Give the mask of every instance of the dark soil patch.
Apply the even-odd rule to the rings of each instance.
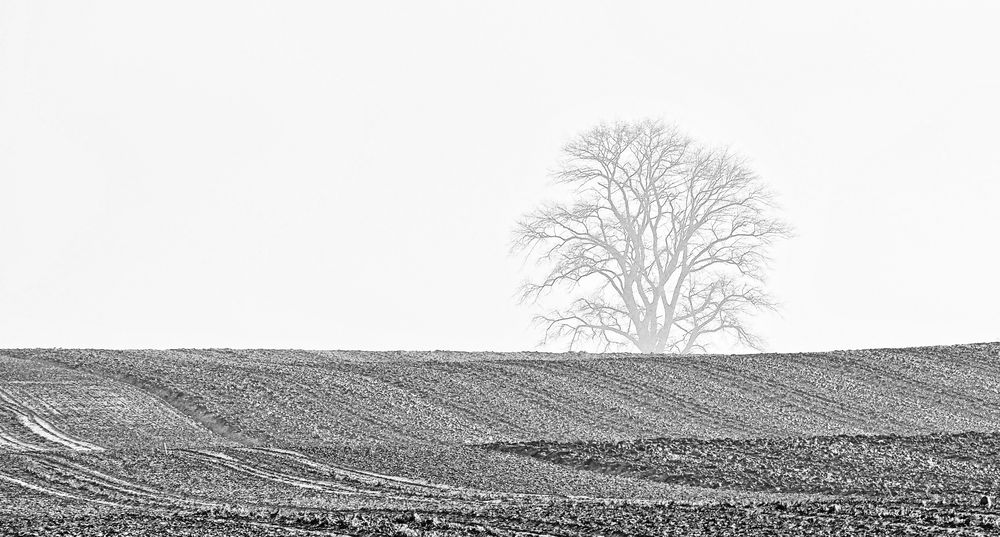
[[[1000,433],[963,433],[914,436],[846,436],[771,438],[748,440],[724,439],[677,439],[663,438],[611,443],[591,442],[559,443],[544,442],[496,443],[483,446],[487,449],[524,455],[571,467],[662,482],[706,487],[766,492],[787,492],[876,496],[930,496],[950,494],[970,494],[995,495],[1000,489]]]

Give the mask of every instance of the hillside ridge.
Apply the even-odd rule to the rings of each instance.
[[[163,392],[178,394],[186,413],[192,408],[261,441],[287,445],[355,445],[376,442],[425,442],[458,445],[493,442],[597,440],[601,441],[661,437],[734,437],[857,434],[907,434],[1000,430],[1000,389],[993,380],[1000,377],[1000,343],[870,350],[821,353],[660,356],[627,354],[602,355],[530,354],[417,353],[222,349],[149,351],[62,349],[7,350],[0,353],[25,365],[46,364],[154,389],[160,399]]]
[[[47,352],[177,352],[202,353],[213,352],[262,353],[304,353],[323,357],[355,360],[364,357],[386,360],[401,358],[416,361],[446,361],[450,358],[480,360],[571,360],[588,359],[592,360],[613,359],[695,359],[736,358],[752,356],[767,357],[792,357],[833,354],[876,352],[929,351],[973,349],[993,346],[1000,349],[1000,340],[952,344],[907,346],[903,347],[873,347],[781,352],[754,352],[736,353],[654,354],[624,351],[608,352],[568,351],[561,352],[528,350],[512,351],[475,351],[439,349],[435,350],[413,350],[393,349],[385,350],[231,347],[126,348],[50,347],[22,347],[0,348],[0,353]]]

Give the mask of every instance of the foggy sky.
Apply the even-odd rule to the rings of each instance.
[[[772,351],[796,351],[1000,340],[1000,240],[1000,153],[997,148],[1000,120],[999,5],[992,2],[723,3],[533,2],[6,2],[0,3],[0,347],[302,347],[306,348],[506,350],[533,349],[541,334],[528,324],[534,310],[513,300],[522,262],[508,256],[511,227],[520,215],[554,194],[548,178],[564,141],[602,121],[659,117],[708,144],[731,145],[775,189],[797,236],[776,249],[769,285],[783,310],[755,322]]]

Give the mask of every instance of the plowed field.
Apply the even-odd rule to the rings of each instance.
[[[1000,488],[1000,343],[957,346],[784,355],[674,356],[235,350],[120,351],[20,349],[0,351],[0,533],[31,535],[296,535],[509,535],[872,534],[988,534],[1000,531],[996,498]]]

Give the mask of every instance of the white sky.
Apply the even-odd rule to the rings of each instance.
[[[661,117],[707,143],[733,145],[777,191],[798,235],[777,250],[770,286],[784,306],[782,314],[757,321],[772,350],[787,351],[1000,340],[1000,150],[999,2],[777,2],[584,3],[502,2],[56,2],[0,0],[0,346],[189,347],[193,346],[493,350],[533,349],[540,335],[528,325],[533,309],[514,304],[521,261],[508,257],[509,232],[518,216],[553,194],[547,176],[567,138],[603,120]]]

